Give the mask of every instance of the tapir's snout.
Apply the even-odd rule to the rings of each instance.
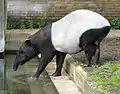
[[[15,58],[15,59],[13,63],[13,69],[15,72],[18,68],[20,63],[19,64],[18,59]]]
[[[19,64],[14,63],[13,65],[13,69],[15,72],[18,68]]]
[[[24,65],[25,63],[25,62],[24,58],[20,59],[22,58],[18,58],[16,55],[15,61],[13,63],[13,70],[16,71],[18,69],[19,65]],[[23,59],[23,60],[22,61],[22,59]]]

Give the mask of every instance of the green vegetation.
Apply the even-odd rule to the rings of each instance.
[[[75,65],[79,65],[83,62],[77,61],[73,62]]]
[[[114,92],[120,88],[120,61],[112,61],[110,62],[105,62],[104,65],[101,66],[97,68],[93,68],[92,70],[88,72],[88,75],[95,81],[98,86],[104,90],[105,94],[110,94]]]
[[[17,19],[19,18],[8,17],[7,24],[7,29],[33,29],[45,27],[43,26],[48,22],[47,19],[22,19],[24,18],[20,19],[21,18]],[[108,19],[111,25],[111,28],[114,29],[120,29],[120,17],[115,17],[117,18]]]
[[[110,20],[109,21],[111,25],[111,28],[116,29],[120,29],[120,17],[115,17],[117,18],[114,18]]]
[[[40,28],[44,27],[47,21],[48,20],[42,19],[31,19],[33,20],[22,19],[8,18],[7,23],[7,29],[33,29]]]

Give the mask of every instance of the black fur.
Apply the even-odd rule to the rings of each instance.
[[[51,28],[52,24],[49,24],[47,25],[39,31],[37,32],[33,35],[28,38],[32,41],[31,42],[34,46],[34,47],[38,48],[37,51],[38,53],[42,53],[47,50],[50,49],[48,50],[54,51],[55,50],[52,44],[51,37]]]
[[[82,48],[84,48],[85,45],[91,44],[95,43],[95,41],[101,42],[105,36],[109,33],[110,27],[108,26],[106,27],[105,27],[97,29],[90,29],[84,32],[80,38],[80,42],[79,46]]]

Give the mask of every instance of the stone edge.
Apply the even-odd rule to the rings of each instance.
[[[83,69],[82,67],[78,65],[79,66],[75,66],[75,65],[71,63],[75,61],[72,57],[71,55],[67,55],[65,60],[63,68],[66,72],[67,74],[68,72],[69,77],[75,82],[77,86],[83,93],[84,94],[104,94],[104,92],[99,88],[95,85],[95,81],[94,83],[91,78],[87,76],[87,74]]]

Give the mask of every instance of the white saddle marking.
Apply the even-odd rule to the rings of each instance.
[[[62,52],[73,53],[79,52],[81,48],[79,46],[79,39],[84,32],[90,29],[99,28],[105,27],[106,26],[110,26],[109,22],[104,17],[99,14],[89,10],[81,9],[82,10],[77,10],[70,13],[61,19],[53,23],[52,24],[51,32],[52,36],[52,41],[53,45],[55,48],[57,50]]]

